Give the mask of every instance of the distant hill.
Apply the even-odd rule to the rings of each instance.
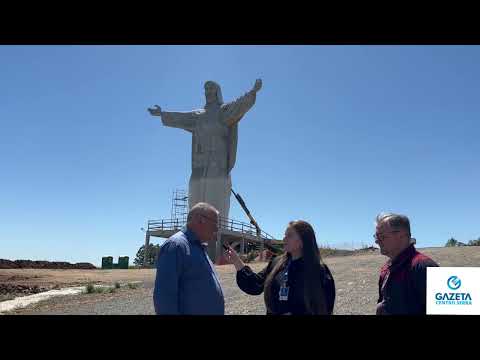
[[[319,248],[321,256],[323,257],[344,256],[349,256],[363,254],[369,254],[378,253],[379,249],[371,246],[372,247],[365,247],[361,249],[350,250],[321,247]]]
[[[4,259],[0,259],[0,269],[23,269],[27,268],[36,269],[82,269],[86,270],[91,269],[97,269],[94,265],[90,263],[77,263],[73,264],[66,262],[55,262],[43,261],[21,260],[17,260],[13,261]]]

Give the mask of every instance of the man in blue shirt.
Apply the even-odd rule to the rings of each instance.
[[[218,211],[212,206],[206,203],[197,203],[190,211],[187,218],[187,225],[180,231],[172,236],[161,246],[157,260],[157,270],[153,297],[155,310],[157,315],[224,315],[224,298],[219,279],[213,264],[208,256],[206,243],[216,240],[218,228]]]

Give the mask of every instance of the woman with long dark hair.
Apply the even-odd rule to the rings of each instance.
[[[234,264],[237,271],[236,280],[241,290],[250,295],[259,295],[263,292],[268,315],[290,314],[295,315],[328,315],[333,313],[335,297],[335,285],[331,272],[321,258],[313,228],[309,223],[300,220],[290,222],[285,232],[284,243],[285,253],[271,260],[266,268],[258,273],[254,273],[250,267],[244,264],[236,252],[230,246],[225,252],[227,261]]]

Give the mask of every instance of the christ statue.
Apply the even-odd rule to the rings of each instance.
[[[192,133],[192,171],[189,183],[189,208],[200,202],[206,202],[216,207],[222,218],[228,219],[230,204],[231,180],[230,173],[235,164],[238,138],[238,123],[247,112],[252,108],[256,100],[256,93],[262,88],[262,81],[257,79],[252,89],[241,97],[231,102],[224,104],[220,86],[215,81],[207,81],[204,86],[206,101],[205,108],[188,112],[177,112],[163,111],[158,105],[148,110],[152,116],[160,116],[163,125],[182,129]]]

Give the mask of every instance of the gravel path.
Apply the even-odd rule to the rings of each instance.
[[[330,268],[336,283],[337,295],[334,313],[339,315],[374,314],[378,295],[378,271],[385,261],[385,257],[377,254],[337,257],[329,257],[325,261]],[[154,269],[145,274],[143,287],[136,289],[122,289],[112,294],[88,294],[57,298],[23,309],[17,310],[12,314],[94,314],[112,315],[117,314],[129,315],[134,314],[154,314],[152,298],[154,275]],[[257,296],[249,296],[240,291],[236,285],[234,267],[229,265],[218,268],[220,278],[225,297],[227,315],[265,314],[263,295]],[[480,266],[480,247],[460,247],[458,248],[432,248],[419,250],[430,256],[442,266]],[[261,270],[266,264],[253,264],[252,268],[256,271]]]

